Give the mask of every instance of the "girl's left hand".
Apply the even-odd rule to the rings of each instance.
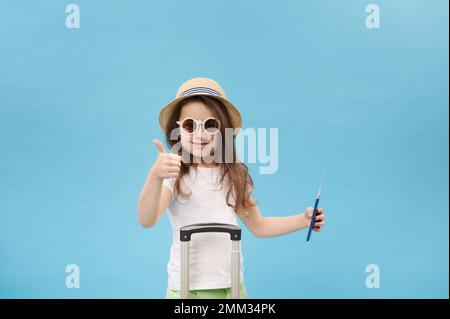
[[[324,226],[325,214],[323,208],[317,208],[315,219],[314,227],[313,230],[319,233]],[[304,216],[305,214],[306,219],[308,222],[308,227],[309,227],[311,220],[313,212],[313,207],[308,207],[305,211]]]

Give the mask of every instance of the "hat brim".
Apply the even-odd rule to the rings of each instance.
[[[183,100],[193,96],[207,96],[221,101],[225,106],[230,116],[233,128],[236,129],[236,133],[241,128],[242,124],[242,118],[240,113],[234,105],[227,99],[220,96],[210,94],[200,93],[198,94],[192,94],[187,96],[179,97],[173,100],[161,109],[159,116],[159,122],[161,129],[165,132],[168,121],[176,105]]]

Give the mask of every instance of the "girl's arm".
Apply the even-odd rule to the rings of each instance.
[[[163,181],[157,177],[154,171],[150,170],[145,183],[139,197],[138,206],[138,220],[141,226],[147,228],[155,225],[166,209],[172,198],[172,192],[168,188],[163,186]]]
[[[163,213],[166,209],[172,198],[172,191],[162,185],[165,178],[172,178],[177,176],[180,170],[181,158],[179,155],[175,154],[166,153],[161,142],[157,140],[152,141],[158,147],[158,156],[156,161],[148,173],[145,183],[139,197],[138,204],[138,222],[144,227],[149,227],[155,225]]]
[[[273,237],[282,235],[309,227],[312,216],[313,208],[309,207],[302,213],[294,215],[282,217],[263,217],[256,205],[245,209],[238,209],[238,213],[241,219],[249,230],[257,237]],[[324,226],[324,211],[322,208],[318,208],[316,214],[314,230],[320,232],[322,227]]]

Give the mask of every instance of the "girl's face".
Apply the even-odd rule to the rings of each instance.
[[[211,163],[213,151],[214,150],[218,139],[217,138],[218,134],[208,134],[205,130],[204,126],[201,124],[194,134],[188,134],[182,129],[180,130],[181,142],[183,149],[187,151],[197,160],[206,160],[207,157],[210,164]],[[183,106],[180,111],[179,120],[181,124],[185,118],[192,118],[199,121],[204,121],[209,118],[214,117],[213,113],[208,108],[204,103],[197,101],[191,101]]]

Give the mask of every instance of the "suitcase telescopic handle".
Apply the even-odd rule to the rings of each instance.
[[[216,223],[202,223],[198,224],[194,224],[185,226],[180,228],[181,254],[181,299],[189,299],[189,272],[190,258],[189,247],[192,234],[199,233],[220,232],[229,234],[232,242],[231,261],[231,298],[236,299],[240,299],[240,250],[241,230],[239,226],[230,224]]]
[[[217,223],[201,223],[199,224],[194,224],[186,226],[180,228],[180,241],[191,241],[191,235],[195,233],[204,233],[215,232],[230,233],[230,240],[237,241],[241,240],[241,230],[239,226],[229,224]]]

